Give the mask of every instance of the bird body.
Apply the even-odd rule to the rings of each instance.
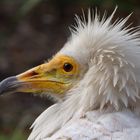
[[[113,24],[111,22],[116,10],[107,19],[105,14],[101,19],[96,11],[92,17],[89,10],[87,22],[85,16],[83,16],[83,20],[78,17],[76,19],[77,26],[71,29],[72,34],[68,41],[60,51],[46,64],[34,68],[15,77],[21,82],[15,85],[17,91],[32,92],[37,92],[53,96],[58,102],[53,105],[43,112],[35,121],[32,126],[33,130],[28,140],[55,140],[59,139],[76,140],[97,140],[95,139],[104,140],[140,140],[140,94],[139,90],[140,84],[140,33],[139,28],[133,28],[125,27],[125,23],[128,21],[129,16],[124,19],[116,20]],[[1,87],[5,84],[9,79],[2,82]],[[17,88],[18,84],[23,85]]]
[[[138,116],[134,115],[131,111],[127,110],[126,110],[122,112],[112,112],[114,113],[96,111],[86,112],[84,117],[80,118],[74,118],[67,123],[55,133],[51,136],[44,139],[42,140],[139,140],[140,138],[140,120]]]

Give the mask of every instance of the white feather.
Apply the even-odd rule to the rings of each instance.
[[[140,113],[135,114],[136,112],[140,112],[140,100],[139,96],[140,78],[140,40],[139,36],[140,32],[137,28],[134,32],[132,28],[125,27],[125,24],[129,17],[129,16],[124,19],[118,20],[113,23],[111,21],[115,13],[116,9],[108,19],[105,15],[101,20],[96,12],[92,18],[89,10],[87,23],[84,15],[83,22],[77,15],[76,19],[77,25],[72,31],[72,35],[70,39],[58,53],[61,54],[70,56],[77,60],[84,72],[79,79],[80,79],[79,83],[70,90],[66,95],[65,99],[49,108],[37,118],[32,127],[33,130],[28,140],[55,140],[62,137],[71,138],[69,140],[89,140],[93,139],[108,140],[140,140]],[[93,119],[89,120],[87,113]],[[130,111],[133,106],[134,110]],[[84,118],[80,117],[87,116]]]

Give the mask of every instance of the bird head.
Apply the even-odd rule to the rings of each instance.
[[[65,93],[75,85],[78,81],[80,77],[82,71],[79,64],[73,57],[63,54],[64,55],[57,54],[59,55],[54,56],[49,62],[42,64],[23,73],[19,74],[20,75],[10,77],[2,81],[0,85],[0,90],[1,94],[11,92],[20,92],[31,93],[42,94],[46,94],[46,93],[52,96],[60,99],[60,98],[64,97]]]
[[[96,12],[92,17],[89,10],[87,22],[84,16],[83,20],[77,17],[77,26],[72,30],[72,34],[68,41],[60,51],[48,62],[36,67],[16,76],[8,78],[4,80],[0,83],[0,94],[11,92],[23,92],[49,95],[58,99],[66,99],[74,96],[76,105],[83,106],[87,109],[92,108],[102,108],[107,105],[111,105],[118,109],[122,106],[128,107],[131,103],[135,102],[139,97],[138,87],[139,81],[139,76],[136,71],[138,71],[140,67],[139,59],[140,60],[139,54],[140,52],[139,45],[140,47],[140,41],[138,37],[139,31],[124,26],[129,17],[129,16],[124,19],[119,20],[113,23],[111,21],[113,17],[116,10],[116,8],[111,16],[107,18],[104,15],[101,19]]]

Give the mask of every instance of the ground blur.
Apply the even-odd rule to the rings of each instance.
[[[10,76],[15,75],[35,66],[42,63],[49,58],[59,50],[67,40],[70,34],[68,27],[74,23],[74,14],[82,15],[81,8],[86,12],[88,7],[100,10],[102,14],[105,9],[108,11],[108,15],[112,12],[116,5],[118,5],[116,16],[122,18],[133,12],[128,24],[133,22],[133,25],[140,25],[140,1],[138,0],[77,0],[11,0],[1,0],[0,3],[0,80]],[[52,104],[52,102],[45,98],[41,98],[30,94],[16,93],[14,94],[0,97],[0,140],[26,140],[30,132],[29,128],[32,123],[39,114]]]

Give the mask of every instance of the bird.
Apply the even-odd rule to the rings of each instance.
[[[75,16],[76,24],[70,27],[71,35],[68,40],[60,50],[49,61],[24,72],[18,75],[7,78],[0,83],[0,94],[3,95],[7,93],[19,92],[30,93],[37,95],[50,97],[56,102],[44,111],[35,121],[31,127],[32,131],[28,139],[29,140],[127,140],[140,140],[140,27],[131,27],[131,24],[127,25],[126,24],[131,14],[124,18],[119,18],[112,22],[117,9],[117,6],[108,17],[106,11],[101,18],[99,10],[88,10],[87,14],[83,14],[83,16]]]

